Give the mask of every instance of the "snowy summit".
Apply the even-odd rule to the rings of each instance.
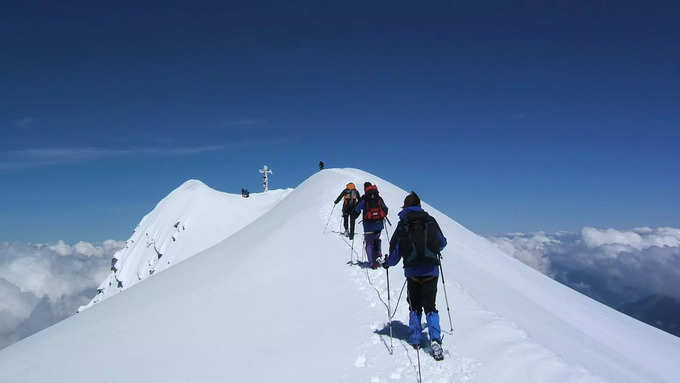
[[[250,223],[269,210],[290,192],[290,190],[277,190],[264,193],[251,193],[249,198],[245,199],[240,195],[222,193],[211,188],[197,180],[188,180],[159,202],[155,209],[143,218],[126,244],[125,248],[116,253],[112,259],[111,272],[98,289],[98,293],[87,306],[81,307],[78,311],[82,311],[154,274],[167,268],[214,245]]]
[[[393,311],[394,353],[390,356],[387,313],[383,301],[387,294],[385,270],[370,270],[348,261],[362,257],[360,229],[352,253],[347,239],[335,233],[341,218],[331,203],[348,182],[373,182],[389,208],[389,219],[395,225],[405,191],[376,176],[354,169],[329,169],[318,172],[293,190],[274,190],[243,197],[214,191],[199,181],[188,181],[165,198],[141,221],[126,246],[113,257],[112,270],[88,308],[74,316],[0,351],[0,382],[226,382],[417,382],[416,353],[407,343],[408,306],[403,295],[394,310],[404,279],[401,267],[390,268],[390,289]],[[680,377],[680,339],[609,308],[554,281],[503,253],[500,249],[425,203],[422,207],[436,219],[448,241],[442,264],[452,310],[454,331],[443,336],[444,361],[437,361],[420,351],[423,382],[676,382]],[[445,313],[444,294],[438,294],[438,310]],[[442,329],[449,329],[448,319],[442,314]],[[389,241],[383,230],[383,252]]]

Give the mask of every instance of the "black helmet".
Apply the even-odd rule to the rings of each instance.
[[[413,191],[412,191],[404,198],[403,208],[414,206],[420,206],[421,202],[419,196]]]

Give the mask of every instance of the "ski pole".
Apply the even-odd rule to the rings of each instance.
[[[389,230],[386,226],[385,229],[385,230],[387,237],[387,243],[389,244],[391,239],[390,237]],[[387,218],[386,216],[385,218]],[[388,221],[389,223],[389,220]],[[390,225],[391,227],[391,224]],[[388,249],[389,251],[389,248]]]
[[[443,271],[441,257],[442,259],[441,253],[438,253],[440,274],[441,276],[443,288],[444,290],[445,298],[447,309],[448,316],[450,324],[450,330],[452,334],[453,332],[453,325],[452,320],[449,303],[448,300],[447,293]]]
[[[334,204],[332,209],[328,217],[327,222],[324,228],[323,232],[325,233],[329,223],[331,217],[333,212],[336,205],[337,204]]]
[[[388,217],[386,215],[385,218],[387,221],[390,227],[392,226],[392,225]]]
[[[354,263],[353,262],[353,250],[354,242],[354,238],[352,238],[351,248],[350,257],[350,264]]]
[[[418,382],[421,383],[422,383],[421,369],[419,353],[420,347],[416,348],[417,353],[418,371]]]
[[[390,284],[389,275],[389,270],[390,269],[386,268],[387,287],[388,303],[388,316],[390,335],[390,353],[392,356],[393,352],[393,340],[392,323],[391,302]]]
[[[387,237],[388,249],[388,255],[385,255],[385,259],[387,259],[387,257],[389,254],[389,248],[390,238],[389,231],[387,227],[385,227],[384,226]],[[382,249],[380,249],[381,254],[382,253]]]
[[[366,239],[364,238],[362,249],[362,252],[363,256],[362,261],[368,264],[368,252],[366,248]]]
[[[392,313],[392,315],[390,318],[390,320],[392,320],[398,308],[404,289],[406,285],[407,279],[405,279],[401,289],[400,292],[399,296],[397,300],[397,304],[395,305],[395,309]]]

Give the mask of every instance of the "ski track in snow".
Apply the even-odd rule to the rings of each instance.
[[[416,350],[411,347],[406,340],[393,338],[393,354],[389,355],[390,347],[390,336],[378,333],[388,332],[386,272],[381,268],[373,270],[362,264],[367,261],[363,240],[361,241],[360,225],[357,225],[359,235],[355,235],[354,247],[347,238],[332,231],[333,221],[337,221],[342,229],[342,217],[334,213],[324,235],[337,236],[344,245],[347,256],[345,261],[349,277],[354,283],[360,296],[367,304],[374,315],[366,320],[365,330],[368,335],[358,348],[355,368],[376,370],[370,374],[370,382],[410,381],[418,381]],[[449,336],[444,334],[444,361],[435,361],[429,353],[429,348],[421,348],[420,353],[421,370],[423,374],[423,382],[470,382],[481,364],[472,358],[462,356],[452,347],[448,347],[447,342]],[[405,286],[398,307],[396,300],[403,286],[404,278],[401,268],[394,267],[390,280],[390,290],[392,302],[393,318],[393,327],[397,321],[408,322],[409,313]],[[381,237],[384,249],[389,240],[384,229]],[[324,221],[329,217],[330,210],[321,210],[320,215]],[[442,322],[442,330],[446,331],[444,320]],[[424,333],[427,326],[423,324]],[[350,254],[352,261],[350,265]]]
[[[533,378],[542,381],[562,381],[605,382],[583,368],[565,364],[558,355],[531,341],[530,337],[514,323],[504,319],[497,314],[482,307],[456,281],[449,281],[447,285],[454,328],[452,337],[440,280],[438,287],[437,302],[443,335],[444,361],[435,361],[431,355],[429,347],[421,347],[420,354],[422,383],[455,382],[469,382],[484,373],[483,364],[475,358],[461,354],[456,345],[456,306],[461,310],[472,312],[478,323],[484,323],[467,337],[485,340],[488,349],[493,349],[501,360],[522,354],[526,365],[515,367]],[[348,275],[352,280],[360,296],[366,303],[373,315],[366,319],[365,331],[368,335],[358,348],[354,368],[372,370],[370,382],[418,381],[417,358],[416,352],[407,341],[395,336],[393,340],[393,354],[389,355],[390,341],[387,315],[387,284],[385,271],[381,268],[374,270],[366,267],[367,258],[361,232],[361,225],[357,224],[354,244],[347,238],[339,234],[342,230],[342,216],[337,210],[321,209],[319,215],[325,228],[323,235],[337,236],[344,247]],[[392,267],[390,277],[391,304],[393,312],[393,334],[395,325],[401,326],[402,338],[407,335],[409,313],[405,286],[399,303],[397,300],[405,279],[402,267]],[[383,253],[387,252],[389,241],[388,232],[394,229],[386,224],[386,229],[381,234]],[[423,338],[428,340],[427,324],[423,323]]]

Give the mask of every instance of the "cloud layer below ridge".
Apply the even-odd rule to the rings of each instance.
[[[71,245],[61,241],[51,244],[36,244],[17,242],[0,242],[0,349],[73,314],[80,305],[87,303],[95,293],[95,289],[108,273],[111,257],[116,251],[124,246],[125,242],[110,240],[95,244],[81,241]]]
[[[563,232],[553,233],[538,232],[534,233],[512,233],[488,238],[508,254],[528,265],[561,282],[609,305],[615,307],[653,295],[669,296],[680,301],[680,291],[677,287],[680,276],[680,229],[665,227],[656,228],[642,227],[626,231],[585,227],[578,233]]]

